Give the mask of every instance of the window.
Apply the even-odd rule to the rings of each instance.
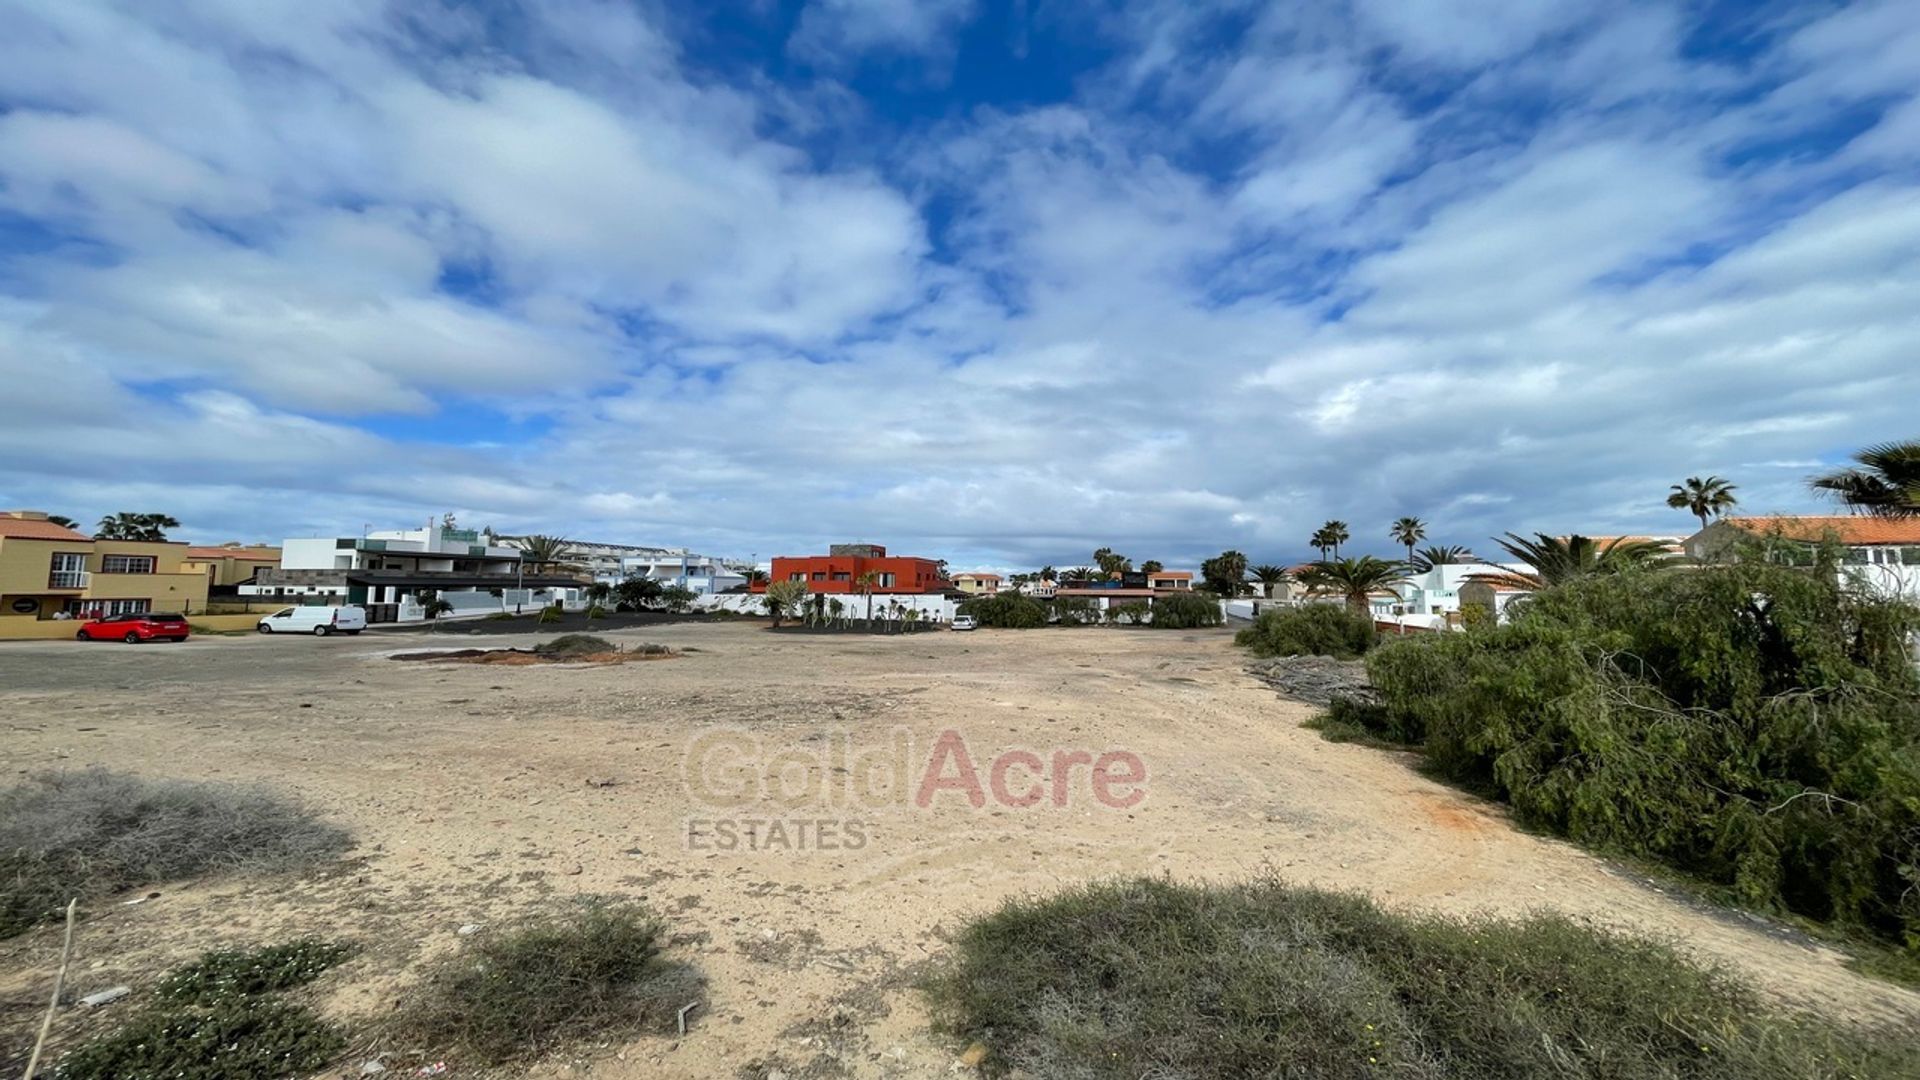
[[[841,571],[837,571],[832,573],[832,581],[844,582],[852,580],[850,572]]]
[[[87,556],[83,553],[54,553],[51,557],[49,588],[76,589],[85,587],[86,576],[85,572]]]
[[[102,557],[101,572],[109,574],[151,574],[155,572],[156,561],[154,556],[114,555],[109,554]]]
[[[825,572],[816,571],[812,573],[811,578],[814,581],[825,581],[827,576]]]
[[[80,616],[98,615],[108,617],[148,613],[151,601],[147,599],[123,599],[119,600],[68,600],[64,608],[70,613]]]
[[[806,574],[803,572],[793,572],[789,574],[788,580],[793,581],[802,581],[806,580]]]
[[[880,573],[878,576],[878,586],[884,588],[889,588],[894,586],[896,582],[896,575],[893,573]]]
[[[1847,565],[1867,565],[1869,561],[1869,553],[1867,548],[1848,548],[1842,561]]]

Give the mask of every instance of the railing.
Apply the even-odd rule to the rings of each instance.
[[[71,589],[78,590],[87,588],[90,580],[90,572],[84,571],[57,571],[50,572],[49,588],[56,589]]]

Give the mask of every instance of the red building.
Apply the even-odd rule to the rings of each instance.
[[[807,582],[809,592],[820,594],[857,594],[863,591],[859,581],[863,574],[872,573],[876,575],[871,594],[924,594],[947,591],[953,586],[942,574],[938,561],[918,557],[888,556],[884,547],[870,544],[831,545],[830,554],[824,556],[776,557],[772,560],[770,581],[799,580]],[[755,583],[751,587],[752,592],[765,592],[766,583]]]

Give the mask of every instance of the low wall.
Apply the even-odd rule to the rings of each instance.
[[[30,617],[0,616],[0,640],[72,640],[84,622],[80,620],[41,620]],[[257,625],[260,615],[200,615],[187,616],[191,626],[217,630],[251,630]]]

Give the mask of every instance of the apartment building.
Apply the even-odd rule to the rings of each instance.
[[[0,511],[0,618],[43,620],[60,616],[83,617],[98,614],[123,614],[156,611],[196,613],[204,608],[209,589],[206,573],[185,567],[188,546],[184,543],[98,539],[50,520],[44,512],[28,510]]]

